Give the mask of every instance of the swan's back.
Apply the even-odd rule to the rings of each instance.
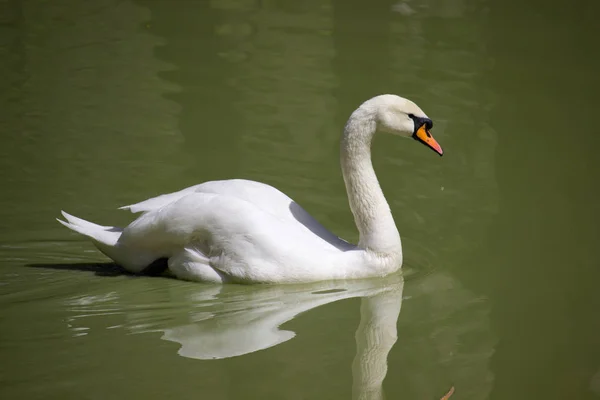
[[[294,201],[282,192],[270,185],[254,181],[241,179],[233,179],[205,182],[179,191],[154,197],[138,203],[122,207],[120,209],[127,209],[135,213],[153,211],[165,206],[193,193],[207,193],[220,194],[239,198],[254,204],[275,215],[284,217],[289,215],[289,205]]]
[[[217,194],[245,201],[252,204],[264,212],[273,216],[288,224],[301,225],[300,227],[309,231],[341,249],[350,249],[354,246],[334,235],[287,195],[270,185],[250,180],[238,179],[210,181],[184,189],[180,191],[155,197],[136,204],[126,206],[121,209],[128,209],[135,213],[154,211],[173,203],[188,195],[196,193]]]

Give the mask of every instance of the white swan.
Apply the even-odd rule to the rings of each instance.
[[[358,245],[353,245],[332,234],[289,197],[269,185],[247,180],[229,180],[208,182],[121,208],[144,213],[125,228],[100,226],[62,212],[67,222],[59,220],[63,225],[90,238],[100,251],[131,272],[140,273],[157,260],[168,258],[168,269],[178,278],[197,281],[218,282],[261,282],[284,283],[383,276],[398,270],[403,262],[400,236],[372,166],[370,149],[373,136],[377,130],[416,139],[442,155],[442,149],[429,132],[433,123],[415,103],[395,95],[379,95],[365,102],[352,113],[345,127],[341,143],[341,165],[350,205],[360,236]]]

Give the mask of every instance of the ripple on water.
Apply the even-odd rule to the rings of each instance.
[[[402,271],[404,277],[407,281],[412,280],[421,279],[435,272],[439,268],[435,266],[440,262],[435,252],[425,244],[419,241],[404,236],[402,237],[404,256]]]

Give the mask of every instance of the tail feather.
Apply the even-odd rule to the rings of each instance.
[[[62,214],[67,221],[67,222],[57,219],[57,221],[72,230],[90,238],[95,241],[106,246],[115,246],[122,232],[122,228],[114,227],[102,226],[73,216],[61,210]]]
[[[111,229],[115,227],[112,227],[102,226],[82,219],[69,214],[64,211],[60,211],[63,216],[70,224],[84,228],[96,229],[101,228],[105,230]]]
[[[118,243],[124,228],[109,226],[102,226],[71,215],[61,210],[62,215],[67,220],[56,219],[64,226],[78,233],[91,239],[94,245],[104,254],[126,269],[132,272],[140,272],[153,261],[161,256],[154,254],[146,249],[143,250],[134,248]]]
[[[56,220],[66,227],[78,233],[91,239],[97,248],[106,255],[117,262],[120,262],[119,252],[116,245],[122,232],[122,228],[102,226],[73,216],[63,211],[60,211],[66,220],[66,221],[58,219]]]
[[[85,236],[86,236],[90,237],[88,233],[82,228],[76,225],[64,221],[60,219],[56,218],[56,220],[64,226],[72,230]]]

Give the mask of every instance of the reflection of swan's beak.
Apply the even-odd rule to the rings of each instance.
[[[441,147],[426,128],[425,123],[414,133],[414,138],[429,147],[441,156],[443,155],[443,151]]]

